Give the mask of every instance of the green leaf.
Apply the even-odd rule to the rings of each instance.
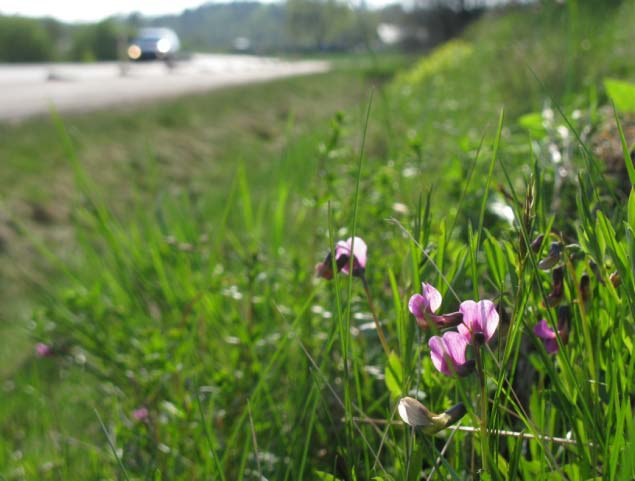
[[[629,196],[628,207],[628,221],[631,228],[631,229],[635,231],[635,191],[633,188]]]
[[[403,368],[400,359],[396,353],[391,352],[385,370],[385,379],[386,385],[392,397],[397,398],[402,395],[403,375]]]
[[[626,82],[621,80],[606,78],[604,81],[604,86],[608,96],[613,102],[618,110],[625,112],[635,112],[635,83]]]
[[[317,470],[314,473],[317,479],[321,481],[341,481],[338,477],[337,479],[334,475],[321,471]]]
[[[531,137],[536,138],[542,138],[546,136],[547,132],[544,126],[542,114],[538,112],[533,112],[524,115],[519,118],[518,122],[521,126],[529,131]]]

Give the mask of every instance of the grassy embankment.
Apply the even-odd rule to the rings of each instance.
[[[79,129],[67,123],[73,154],[85,168],[74,167],[82,197],[72,210],[76,239],[62,293],[54,285],[40,301],[31,335],[58,350],[58,356],[37,360],[30,358],[10,372],[2,404],[0,461],[8,478],[19,478],[256,479],[335,479],[419,479],[422,469],[425,477],[551,479],[565,474],[571,479],[632,479],[635,432],[630,402],[635,361],[632,344],[634,309],[635,198],[629,202],[592,152],[604,139],[621,147],[603,107],[608,101],[602,80],[608,76],[633,80],[631,28],[635,7],[626,1],[618,10],[586,7],[570,1],[567,7],[539,7],[484,18],[459,41],[446,45],[374,95],[368,131],[364,136],[365,87],[313,80],[322,100],[303,104],[326,112],[346,98],[354,105],[328,123],[274,112],[292,89],[285,82],[253,89],[279,89],[258,105],[275,105],[256,130],[234,105],[245,101],[240,89],[226,113],[241,126],[215,138],[208,128],[218,110],[198,97],[123,118],[147,131],[148,141],[140,141],[118,115],[87,116]],[[488,347],[470,346],[467,357],[479,360],[477,372],[464,378],[445,377],[432,366],[427,341],[435,329],[419,330],[407,309],[408,297],[419,290],[420,280],[434,284],[445,296],[440,312],[456,311],[461,299],[494,299],[502,321]],[[399,397],[416,396],[437,413],[460,401],[467,407],[463,424],[490,430],[488,434],[445,431],[435,438],[391,424]],[[360,234],[370,246],[366,276],[373,310],[359,280],[338,275],[331,283],[313,278],[313,268],[337,238]],[[556,355],[549,355],[532,330],[542,317],[563,331]],[[374,311],[383,324],[391,354],[384,353],[373,328]],[[547,435],[551,439],[527,441],[495,434],[501,430]],[[123,190],[116,188],[122,175],[104,176],[104,158],[132,181]],[[188,162],[194,170],[175,188],[170,179],[186,170],[165,158]],[[15,174],[11,182],[21,194],[31,176]],[[50,132],[49,145],[61,150],[66,134]],[[217,143],[223,146],[220,163],[204,161]],[[123,155],[112,140],[117,130],[126,137]],[[528,244],[541,233],[547,238],[535,253]],[[93,408],[97,407],[115,453],[110,449]],[[135,421],[134,410],[148,408],[147,419]],[[551,242],[564,252],[549,259]],[[299,90],[312,81],[290,81]],[[28,199],[49,207],[48,199]],[[552,438],[574,438],[572,445]]]

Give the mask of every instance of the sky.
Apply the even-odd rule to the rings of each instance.
[[[69,22],[81,21],[86,22],[99,20],[118,13],[124,13],[139,12],[145,16],[149,16],[170,13],[178,13],[187,8],[196,7],[207,2],[203,0],[0,0],[0,14],[17,14],[25,16],[38,17],[48,16]]]

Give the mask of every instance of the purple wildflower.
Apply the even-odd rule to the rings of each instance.
[[[422,328],[428,328],[428,322],[434,322],[439,328],[448,327],[452,327],[461,323],[461,316],[459,312],[443,315],[435,315],[434,313],[440,308],[442,301],[442,297],[438,290],[430,284],[422,283],[422,294],[414,294],[410,299],[408,305],[409,310],[415,317],[418,325]]]
[[[543,319],[534,326],[534,334],[542,340],[548,354],[555,354],[559,349],[557,338],[559,336],[563,345],[567,344],[569,335],[569,308],[565,306],[558,310],[558,330],[557,334],[549,325],[547,321]]]
[[[367,244],[359,237],[349,238],[345,241],[342,240],[338,241],[335,247],[335,262],[337,271],[348,275],[349,271],[351,251],[353,256],[353,275],[357,277],[363,277],[365,270],[367,259]],[[333,278],[333,270],[331,253],[329,252],[323,262],[316,265],[316,276],[324,278],[328,280]]]
[[[484,300],[477,302],[470,300],[461,303],[459,311],[463,316],[463,324],[458,326],[459,333],[465,338],[467,343],[478,342],[476,343],[489,342],[495,333],[499,323],[499,315],[493,302],[489,300]]]
[[[443,337],[433,336],[429,341],[429,346],[431,350],[431,358],[433,363],[437,370],[446,375],[451,376],[455,374],[462,377],[470,374],[474,368],[474,361],[466,361],[466,350],[468,343],[464,336],[456,332],[451,331],[443,334]]]
[[[49,357],[53,356],[54,352],[53,348],[50,346],[41,342],[36,344],[35,349],[36,355],[41,358]]]
[[[149,413],[148,409],[144,406],[141,407],[136,409],[132,412],[132,417],[136,420],[140,422],[147,420]]]

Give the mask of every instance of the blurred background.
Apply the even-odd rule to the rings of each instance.
[[[264,54],[331,52],[348,52],[364,49],[426,49],[453,36],[489,7],[526,2],[498,0],[426,0],[395,2],[379,0],[355,2],[331,0],[289,0],[285,2],[201,2],[187,1],[165,2],[108,2],[106,6],[93,2],[58,1],[50,2],[33,0],[28,2],[0,1],[0,62],[29,62],[118,60],[122,55],[121,43],[131,41],[142,27],[165,27],[173,29],[180,38],[183,52],[246,52]]]

